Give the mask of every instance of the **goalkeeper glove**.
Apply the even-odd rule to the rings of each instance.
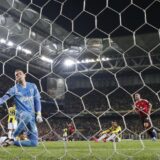
[[[42,123],[43,121],[42,117],[40,112],[38,112],[36,117],[36,121],[39,123]]]

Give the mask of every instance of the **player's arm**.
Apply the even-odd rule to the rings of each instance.
[[[10,88],[8,91],[7,91],[5,95],[3,95],[0,99],[0,105],[4,103],[13,96],[15,95],[15,87]]]
[[[110,133],[111,132],[111,128],[110,128],[106,130],[101,132],[100,135],[107,134],[105,133]]]
[[[134,112],[138,113],[138,108],[136,106],[136,102],[134,102],[134,104],[132,106],[132,112]]]
[[[6,102],[10,97],[10,95],[6,94],[0,98],[0,105]]]
[[[40,123],[44,120],[42,118],[41,115],[41,104],[40,97],[41,99],[40,94],[35,84],[34,86],[34,103],[35,111],[37,116],[36,117],[37,122]]]
[[[35,112],[38,113],[36,114],[41,113],[41,103],[40,99],[40,97],[41,99],[40,94],[35,84],[34,87],[34,102]]]
[[[151,114],[152,106],[151,102],[150,104],[149,102],[149,114]]]
[[[130,113],[133,112],[137,112],[135,104],[131,105],[132,107],[132,109],[127,111]]]

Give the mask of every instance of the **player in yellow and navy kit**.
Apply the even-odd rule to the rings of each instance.
[[[14,131],[17,127],[16,112],[16,107],[14,104],[13,106],[8,108],[8,138],[11,139],[13,138],[13,135],[12,135]]]
[[[63,139],[64,141],[68,141],[68,137],[67,139],[68,134],[68,130],[69,129],[65,128],[63,130]]]
[[[122,129],[121,128],[117,123],[118,122],[113,121],[115,122],[112,122],[112,126],[108,129],[104,131],[103,131],[99,134],[99,138],[97,139],[96,137],[95,140],[97,142],[102,141],[103,139],[104,142],[111,141],[116,142],[120,142],[121,140],[121,133]]]

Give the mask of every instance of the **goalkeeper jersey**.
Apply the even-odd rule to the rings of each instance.
[[[0,104],[2,104],[7,101],[11,96],[12,98],[13,96],[16,107],[16,112],[26,111],[31,113],[36,112],[41,112],[41,109],[40,96],[39,92],[35,84],[33,83],[26,82],[26,87],[24,87],[20,84],[16,84],[6,92],[6,94],[1,98],[0,99]]]
[[[15,105],[12,107],[8,108],[8,116],[9,114],[8,119],[8,123],[16,123],[16,106]]]

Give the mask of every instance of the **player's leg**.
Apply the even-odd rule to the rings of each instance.
[[[8,137],[9,139],[14,138],[12,136],[13,130],[13,126],[12,122],[9,122],[8,125]]]
[[[151,128],[147,131],[147,134],[153,139],[151,140],[156,140],[157,138],[157,132],[156,131],[153,127]]]
[[[8,132],[8,138],[11,139],[13,138],[12,133],[13,133],[12,129],[9,129]]]
[[[33,146],[37,146],[38,144],[38,131],[35,120],[35,118],[33,115],[32,119],[28,125],[27,124],[28,130],[28,138],[31,142],[32,147]]]
[[[109,136],[107,135],[109,134],[104,134],[98,138],[97,141],[97,142],[101,141]]]
[[[8,138],[7,136],[3,136],[1,137],[0,138],[0,147],[2,145],[4,141]]]
[[[14,139],[11,139],[7,137],[1,144],[1,146],[6,147],[12,145],[14,145]]]
[[[73,135],[72,134],[68,136],[68,140],[70,141],[74,141]]]
[[[147,134],[154,140],[158,139],[157,138],[157,134],[156,130],[152,127],[152,123],[150,117],[148,117],[144,119],[144,124],[143,122],[144,127],[147,131]]]
[[[75,129],[71,129],[68,134],[68,140],[70,141],[74,141],[74,135]]]
[[[18,141],[14,141],[14,145],[18,146],[31,147],[36,147],[37,145],[37,141],[35,140],[36,141],[32,140],[33,141],[29,140],[18,140],[20,141],[16,140]]]
[[[116,134],[112,134],[105,140],[108,141],[115,141],[116,137]]]
[[[157,132],[153,127],[152,129],[152,140],[156,140],[157,138]]]
[[[63,135],[63,141],[68,141],[67,135],[66,131]]]
[[[10,139],[6,139],[8,140],[4,141],[3,146],[8,147],[6,146],[12,145],[23,146],[21,145],[26,146],[35,146],[37,142],[36,140],[36,142],[34,141],[31,142],[27,140],[26,141],[22,141],[22,142],[18,140],[16,140],[16,137],[20,135],[25,129],[30,130],[26,127],[28,127],[28,125],[32,120],[32,115],[26,112],[22,112],[20,115],[19,114],[17,118],[19,121],[18,125],[17,127],[13,134],[14,140]]]
[[[14,138],[13,135],[14,130],[17,128],[17,121],[10,123],[8,123],[8,137],[9,139],[13,139]]]
[[[68,141],[67,136],[63,136],[63,141]]]
[[[32,117],[32,118],[28,124],[27,123],[27,127],[28,131],[27,132],[28,140],[24,140],[16,141],[15,140],[14,145],[20,146],[33,147],[37,146],[38,144],[38,132],[37,127],[35,121],[35,117]]]
[[[13,134],[13,139],[11,139],[7,138],[2,144],[2,146],[6,147],[11,145],[15,145],[14,144],[16,145],[17,141],[16,143],[16,137],[19,136],[20,132],[21,134],[22,132],[26,127],[26,125],[29,121],[31,116],[28,114],[23,114],[17,118],[19,118],[19,123],[16,129]]]
[[[19,120],[18,126],[17,127],[13,134],[14,138],[20,135],[22,132],[23,131],[27,128],[27,124],[31,121],[32,117],[29,113],[25,112],[22,112],[18,118]]]

